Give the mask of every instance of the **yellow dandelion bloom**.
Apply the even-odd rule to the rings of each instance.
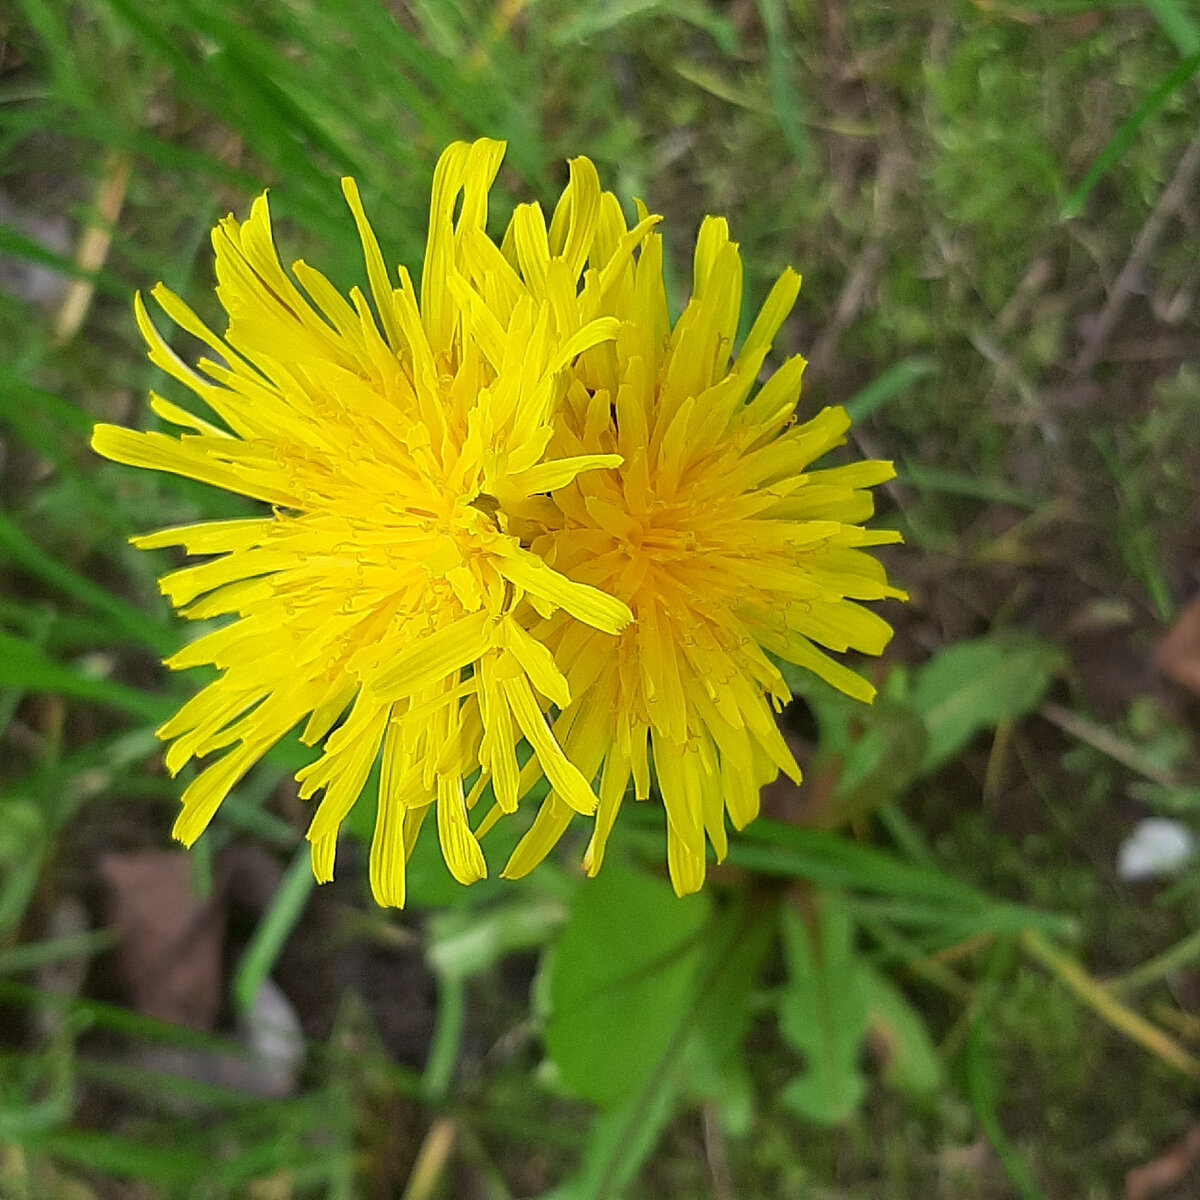
[[[618,334],[577,358],[559,415],[553,451],[568,458],[619,455],[620,464],[579,475],[538,510],[539,530],[527,534],[531,549],[574,582],[611,594],[630,607],[635,620],[616,637],[557,612],[529,631],[551,651],[573,697],[554,722],[555,736],[586,777],[599,776],[599,806],[585,865],[594,875],[631,778],[639,800],[650,796],[652,766],[666,811],[669,873],[679,895],[697,890],[705,879],[706,837],[720,860],[727,849],[726,816],[740,829],[757,815],[760,787],[783,771],[799,782],[799,770],[772,713],[790,699],[789,689],[765,650],[807,669],[854,698],[870,702],[875,689],[825,650],[881,653],[892,634],[887,622],[858,602],[902,596],[866,548],[900,540],[898,533],[863,529],[874,508],[869,488],[894,476],[891,463],[871,461],[813,470],[816,459],[845,441],[850,419],[842,407],[827,408],[802,424],[794,422],[805,360],[791,357],[755,392],[767,351],[798,296],[800,277],[790,270],[780,277],[731,363],[742,297],[742,264],[724,219],[709,217],[701,227],[695,253],[693,298],[672,329],[663,284],[661,235],[646,231],[636,261],[622,261],[600,311],[620,320]],[[510,878],[530,870],[560,838],[573,814],[564,797],[551,793],[505,870]],[[614,201],[599,236],[601,255],[626,232]]]
[[[558,614],[610,640],[632,619],[626,602],[555,569],[530,550],[525,527],[547,498],[584,475],[620,465],[617,451],[560,455],[550,448],[558,413],[577,357],[618,336],[619,318],[602,310],[654,219],[608,243],[603,264],[591,254],[604,203],[593,165],[578,159],[549,228],[535,205],[518,207],[501,247],[486,236],[488,194],[504,152],[501,142],[450,145],[436,167],[420,297],[405,269],[390,275],[351,179],[342,185],[361,239],[374,310],[358,288],[343,298],[322,274],[300,261],[287,274],[274,248],[266,196],[255,202],[244,224],[228,216],[213,232],[218,298],[229,319],[220,337],[161,284],[152,293],[170,320],[213,351],[193,369],[174,353],[137,298],[136,317],[153,362],[204,402],[211,416],[198,416],[152,392],[151,407],[178,435],[97,425],[92,446],[111,460],[189,477],[272,506],[263,516],[168,529],[133,539],[142,548],[175,546],[210,559],[166,574],[161,589],[188,619],[235,617],[167,660],[174,669],[210,663],[221,672],[162,727],[168,769],[220,752],[186,787],[174,833],[191,845],[244,773],[301,720],[306,744],[324,742],[323,755],[298,773],[303,798],[324,791],[308,832],[317,879],[331,878],[338,831],[382,754],[378,815],[370,862],[372,889],[380,904],[403,904],[405,859],[431,807],[446,863],[464,884],[485,876],[487,867],[467,815],[489,783],[500,811],[509,813],[540,772],[549,779],[556,801],[586,815],[596,808],[590,773],[564,754],[546,714],[570,709],[571,686],[531,627]],[[522,773],[516,750],[524,739],[534,755]],[[595,267],[578,286],[589,254]]]
[[[218,297],[229,319],[220,337],[161,284],[153,293],[168,317],[214,353],[191,368],[172,351],[137,298],[136,316],[154,362],[206,404],[211,420],[151,393],[151,409],[179,435],[97,426],[92,445],[112,460],[190,477],[270,505],[269,515],[174,528],[133,539],[142,548],[176,546],[209,559],[166,574],[160,586],[186,618],[234,618],[169,658],[172,668],[211,664],[221,673],[161,728],[169,770],[217,753],[186,788],[174,834],[190,845],[243,774],[295,725],[322,756],[298,773],[303,799],[324,792],[308,832],[317,879],[331,878],[338,830],[380,760],[378,816],[370,857],[371,886],[380,904],[404,903],[406,859],[431,808],[448,868],[464,884],[487,874],[479,838],[545,775],[550,793],[504,872],[518,877],[547,854],[576,812],[596,819],[585,865],[594,875],[630,779],[639,800],[649,796],[652,769],[667,811],[669,872],[681,895],[703,883],[707,837],[719,858],[726,852],[725,812],[739,829],[757,813],[759,788],[781,770],[800,778],[773,717],[790,695],[767,650],[868,701],[873,689],[821,649],[881,652],[891,629],[857,602],[901,595],[863,548],[899,539],[860,526],[873,510],[869,488],[893,474],[887,462],[810,470],[813,461],[844,440],[849,420],[839,407],[795,425],[803,360],[791,358],[755,393],[760,368],[800,286],[794,272],[782,276],[731,364],[743,283],[740,259],[723,220],[706,220],[696,249],[694,298],[672,329],[667,314],[658,219],[640,207],[632,229],[588,159],[576,159],[549,224],[536,204],[518,205],[499,247],[486,234],[488,196],[505,148],[488,140],[448,147],[435,171],[420,297],[406,270],[390,275],[351,179],[342,185],[361,238],[374,310],[357,288],[346,298],[303,261],[284,271],[274,247],[265,195],[242,224],[230,216],[214,230]],[[469,813],[489,790],[493,810],[472,830]]]

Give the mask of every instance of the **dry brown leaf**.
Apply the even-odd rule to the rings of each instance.
[[[213,1030],[222,1002],[222,954],[225,925],[225,903],[219,895],[205,899],[195,896],[191,862],[185,853],[149,851],[103,856],[100,869],[109,887],[109,920],[118,938],[117,956],[133,1009],[145,1015],[204,1031]]]
[[[1125,1200],[1151,1200],[1162,1195],[1162,1200],[1168,1200],[1164,1194],[1169,1189],[1179,1189],[1171,1192],[1172,1198],[1195,1196],[1193,1189],[1199,1182],[1196,1169],[1200,1156],[1200,1125],[1193,1126],[1184,1138],[1159,1158],[1150,1163],[1130,1170],[1126,1177]]]
[[[1156,651],[1155,662],[1159,669],[1176,682],[1200,694],[1200,596],[1197,596],[1182,613],[1171,630]]]

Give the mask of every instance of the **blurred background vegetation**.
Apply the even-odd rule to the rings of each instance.
[[[24,1200],[514,1197],[1177,1198],[1200,1193],[1194,1088],[1200,1076],[1200,870],[1190,850],[1200,811],[1200,509],[1200,347],[1198,221],[1200,14],[1183,0],[996,0],[884,3],[874,0],[10,0],[0,13],[0,1197]],[[374,909],[353,834],[329,888],[312,888],[292,774],[302,751],[285,746],[248,778],[190,857],[168,842],[180,786],[162,773],[153,726],[197,685],[157,666],[183,636],[153,584],[170,559],[131,551],[129,534],[243,508],[192,483],[99,463],[86,447],[94,420],[146,423],[145,390],[165,385],[143,358],[129,299],[161,278],[215,322],[207,231],[269,185],[285,261],[304,256],[345,287],[359,280],[360,253],[336,178],[354,173],[390,262],[419,263],[432,165],[448,140],[485,135],[509,140],[500,204],[558,195],[568,155],[589,154],[609,187],[664,214],[675,303],[685,302],[691,237],[705,212],[725,213],[747,261],[747,311],[788,263],[806,280],[777,352],[807,354],[806,407],[848,402],[858,420],[854,452],[898,462],[880,511],[907,539],[888,567],[913,598],[886,614],[899,629],[868,712],[800,678],[784,725],[808,772],[802,790],[776,786],[703,895],[677,902],[661,877],[661,817],[627,809],[601,879],[580,882],[577,845],[521,883],[454,887],[425,838],[403,915]]]

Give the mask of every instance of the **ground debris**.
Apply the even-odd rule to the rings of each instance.
[[[108,918],[118,939],[117,954],[123,981],[128,989],[131,1007],[145,1016],[207,1032],[214,1029],[222,1004],[222,958],[225,924],[225,903],[220,896],[198,897],[194,891],[192,859],[182,851],[143,851],[104,855],[100,869],[109,890]]]
[[[1130,1170],[1126,1177],[1125,1200],[1185,1200],[1196,1195],[1196,1189],[1200,1188],[1200,1125],[1194,1125],[1184,1138],[1156,1160]]]
[[[1166,637],[1159,645],[1155,655],[1155,662],[1161,671],[1174,681],[1196,692],[1200,692],[1200,596],[1197,596],[1183,611]]]

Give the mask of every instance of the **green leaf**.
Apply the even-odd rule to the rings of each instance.
[[[612,864],[579,890],[575,909],[548,961],[550,1014],[543,1040],[567,1088],[598,1104],[617,1105],[636,1093],[652,1076],[694,999],[704,929],[709,919],[710,901],[705,893],[679,899],[665,882]]]
[[[676,1073],[668,1072],[661,1077],[649,1081],[645,1089],[618,1107],[599,1112],[594,1118],[581,1155],[579,1168],[574,1177],[545,1196],[542,1200],[617,1200],[625,1196],[674,1115],[677,1090]]]
[[[490,968],[510,954],[543,946],[566,921],[568,910],[561,900],[553,896],[510,892],[502,902],[485,907],[453,908],[432,916],[428,924],[427,957],[439,976],[463,980]]]
[[[938,654],[919,672],[913,690],[912,701],[923,719],[929,739],[921,769],[926,774],[955,756],[978,732],[1032,711],[1040,701],[1056,671],[1064,664],[1062,650],[1030,634],[993,634],[951,646]]]
[[[917,1096],[929,1095],[940,1086],[943,1076],[942,1065],[922,1016],[897,986],[885,975],[868,966],[869,994],[869,1025],[883,1051],[882,1079],[891,1086]]]
[[[689,1099],[715,1099],[727,1132],[748,1132],[752,1113],[752,1087],[738,1052],[752,1016],[750,1004],[764,958],[771,945],[776,926],[774,902],[759,897],[749,903],[737,901],[722,910],[706,930],[699,980],[692,1002],[680,1008],[675,1017],[676,1028],[655,1067],[638,1092],[619,1106],[602,1112],[594,1119],[576,1175],[543,1200],[616,1200],[629,1194],[630,1186],[674,1114],[676,1102],[684,1092]]]
[[[837,1124],[855,1113],[867,1086],[858,1064],[860,1047],[868,1029],[870,977],[854,946],[854,930],[849,911],[829,893],[822,897],[814,934],[809,931],[800,917],[788,907],[781,911],[783,943],[789,979],[780,999],[780,1028],[788,1043],[805,1057],[805,1070],[784,1089],[782,1099],[803,1117],[827,1125]]]
[[[831,768],[837,774],[828,810],[818,815],[817,824],[841,825],[867,815],[903,793],[919,773],[925,757],[928,738],[923,721],[909,704],[894,698],[883,691],[869,709],[848,699],[816,707],[821,747],[815,766],[815,776]]]
[[[761,969],[772,944],[777,923],[774,903],[759,899],[748,904],[735,903],[722,913],[710,942],[718,958],[707,973],[685,1054],[688,1093],[697,1100],[715,1101],[724,1130],[735,1137],[749,1133],[753,1115],[753,1087],[740,1052],[752,1018],[752,1001],[760,983]]]

